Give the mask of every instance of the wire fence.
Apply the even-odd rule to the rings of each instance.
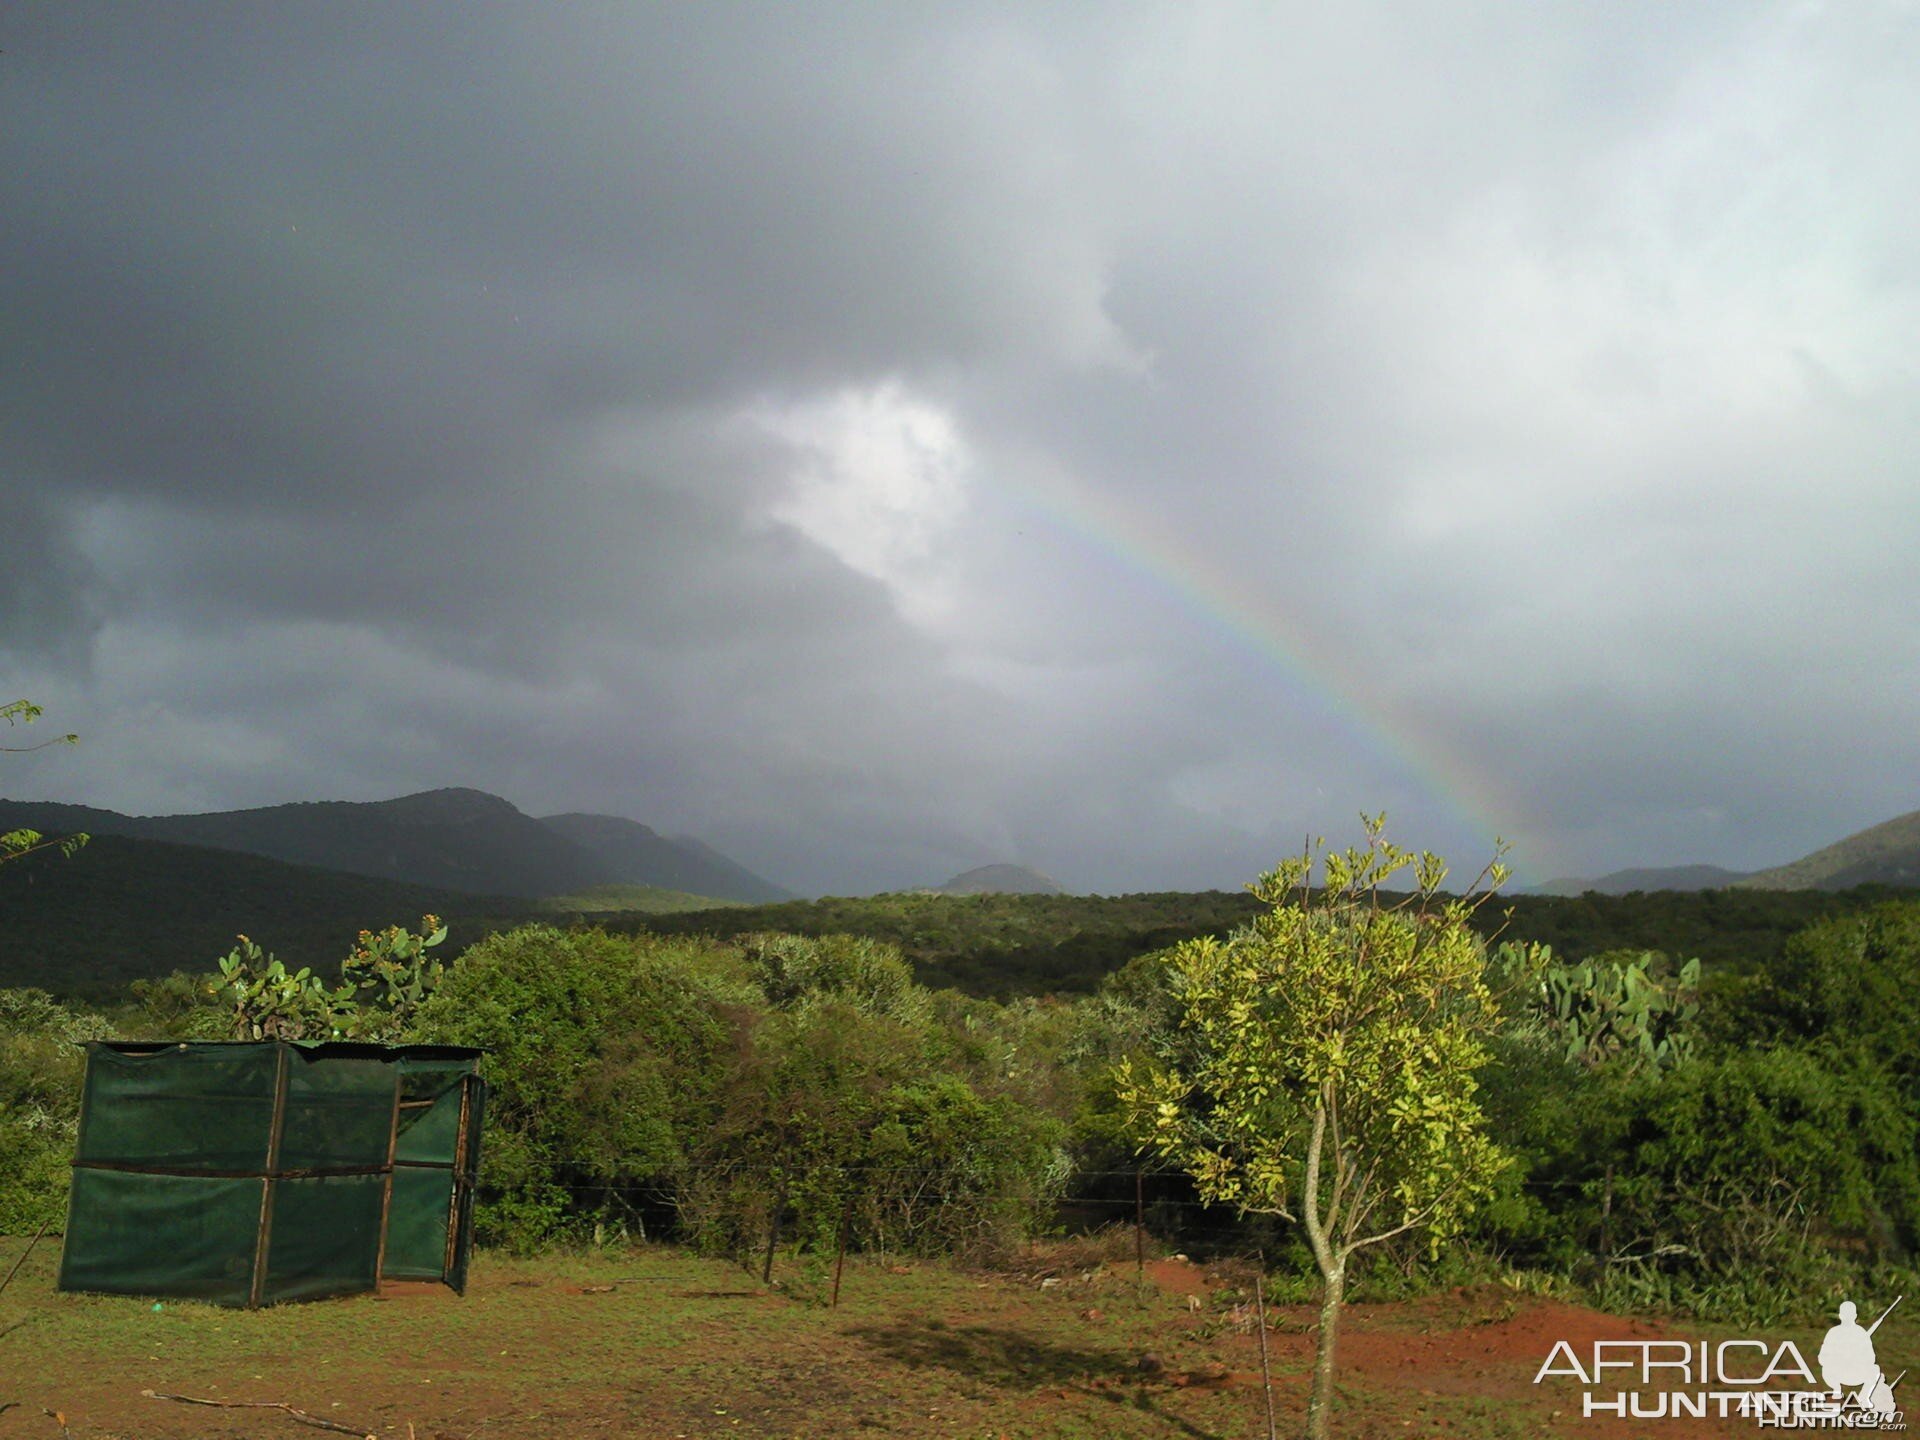
[[[684,1178],[709,1175],[764,1176],[779,1174],[783,1166],[734,1162],[676,1164],[668,1170],[636,1170],[614,1179],[587,1181],[554,1181],[562,1188],[577,1192],[630,1191],[654,1186],[667,1194]],[[923,1175],[938,1167],[826,1162],[817,1165],[784,1167],[789,1174],[827,1175],[851,1178],[893,1175]],[[1095,1179],[1191,1184],[1184,1172],[1168,1169],[1086,1169],[1075,1167],[1070,1172],[1071,1184]],[[1527,1176],[1520,1183],[1530,1189],[1590,1189],[1592,1181]],[[1235,1208],[1231,1203],[1159,1196],[1150,1203],[1225,1211]],[[559,1168],[619,1170],[603,1159],[553,1161]],[[1069,1192],[1065,1199],[1069,1204],[1134,1204],[1132,1199],[1106,1201],[1100,1197]],[[970,1192],[954,1191],[953,1197]]]

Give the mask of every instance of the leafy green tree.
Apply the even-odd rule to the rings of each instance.
[[[1353,1254],[1409,1232],[1424,1232],[1433,1244],[1452,1235],[1510,1162],[1488,1136],[1475,1085],[1501,1014],[1487,979],[1485,948],[1468,923],[1478,900],[1441,897],[1447,867],[1429,851],[1416,855],[1385,841],[1384,817],[1364,818],[1367,845],[1324,855],[1324,889],[1309,889],[1313,851],[1285,863],[1248,887],[1267,909],[1223,942],[1204,938],[1181,944],[1166,957],[1179,1028],[1152,1063],[1121,1065],[1120,1092],[1142,1144],[1189,1172],[1203,1198],[1299,1224],[1324,1284],[1308,1430],[1318,1440],[1329,1432],[1338,1326]],[[1397,902],[1382,894],[1384,882],[1410,867],[1417,889]],[[1497,887],[1507,872],[1496,860],[1479,878]]]
[[[69,856],[86,844],[89,838],[84,832],[51,840],[33,829],[23,828],[0,834],[0,864],[49,848],[56,848]],[[0,717],[11,728],[17,725],[31,724],[44,713],[42,707],[28,700],[22,699],[0,705]],[[23,753],[56,744],[73,744],[78,742],[78,735],[67,734],[30,746],[0,746],[0,753]]]

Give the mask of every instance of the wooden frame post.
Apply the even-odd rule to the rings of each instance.
[[[380,1219],[380,1225],[374,1276],[374,1293],[379,1294],[381,1289],[394,1184],[394,1170],[404,1074],[396,1063],[395,1070],[393,1099],[388,1143],[386,1149]]]
[[[444,1283],[450,1283],[455,1268],[460,1237],[463,1190],[467,1183],[472,1087],[475,1077],[465,1073],[461,1078],[458,1126],[455,1145],[446,1237],[441,1278]]]
[[[275,1173],[279,1167],[288,1090],[290,1046],[285,1040],[276,1040],[276,1062],[273,1103],[262,1184],[262,1198],[247,1308],[258,1308],[263,1300],[267,1277],[273,1206]]]

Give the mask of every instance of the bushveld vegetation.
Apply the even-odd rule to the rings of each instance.
[[[1261,908],[1245,892],[1155,893],[1108,896],[898,894],[679,911],[685,901],[662,892],[627,896],[597,892],[537,903],[475,895],[291,865],[253,855],[105,835],[93,837],[81,864],[44,853],[0,869],[0,985],[35,986],[91,1004],[115,1004],[130,983],[203,968],[241,931],[266,938],[289,963],[321,968],[338,963],[341,939],[369,920],[431,911],[449,919],[453,954],[486,935],[531,922],[593,921],[616,933],[701,934],[724,938],[761,931],[819,935],[854,932],[893,943],[924,986],[1004,999],[1035,994],[1090,994],[1130,960],[1204,933],[1221,938]],[[1710,981],[1775,956],[1790,936],[1818,919],[1854,912],[1904,893],[1879,886],[1841,892],[1706,891],[1572,897],[1503,895],[1471,922],[1484,935],[1542,942],[1575,959],[1615,949],[1656,950],[1703,959]],[[646,913],[671,900],[678,913]]]
[[[484,1164],[483,1240],[517,1250],[630,1236],[671,1237],[759,1268],[770,1250],[825,1268],[835,1250],[985,1255],[1064,1222],[1132,1219],[1139,1168],[1151,1224],[1184,1246],[1262,1252],[1279,1275],[1315,1276],[1309,1248],[1269,1219],[1215,1203],[1175,1164],[1142,1158],[1120,1067],[1178,1054],[1194,1038],[1174,946],[1208,935],[1226,950],[1266,903],[1258,896],[900,897],[627,919],[601,929],[528,923],[495,931],[443,965],[427,931],[366,934],[345,963],[306,973],[237,946],[225,965],[146,980],[88,1003],[33,988],[0,992],[0,1230],[29,1233],[62,1213],[83,1039],[346,1033],[485,1045],[493,1094]],[[1410,1232],[1353,1255],[1342,1279],[1353,1296],[1384,1296],[1506,1268],[1581,1287],[1607,1305],[1752,1321],[1817,1315],[1850,1288],[1898,1294],[1920,1232],[1920,902],[1883,893],[1495,900],[1469,917],[1484,938],[1468,945],[1498,1015],[1479,1048],[1471,1093],[1488,1143],[1510,1162],[1488,1167],[1437,1249]]]

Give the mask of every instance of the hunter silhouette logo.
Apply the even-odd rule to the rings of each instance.
[[[1584,1358],[1568,1340],[1558,1340],[1534,1378],[1535,1385],[1560,1376],[1584,1386],[1582,1415],[1638,1420],[1751,1418],[1762,1429],[1906,1430],[1907,1426],[1895,1392],[1907,1372],[1888,1379],[1878,1360],[1873,1336],[1903,1299],[1901,1295],[1864,1328],[1853,1300],[1843,1302],[1817,1353],[1818,1376],[1794,1342],[1747,1338],[1718,1341],[1648,1340],[1595,1340]]]
[[[1837,1324],[1828,1331],[1817,1357],[1822,1376],[1836,1397],[1850,1392],[1860,1412],[1890,1416],[1899,1412],[1892,1392],[1906,1372],[1889,1383],[1877,1363],[1872,1335],[1904,1297],[1898,1297],[1870,1326],[1863,1328],[1857,1324],[1857,1306],[1851,1299],[1840,1304]]]

